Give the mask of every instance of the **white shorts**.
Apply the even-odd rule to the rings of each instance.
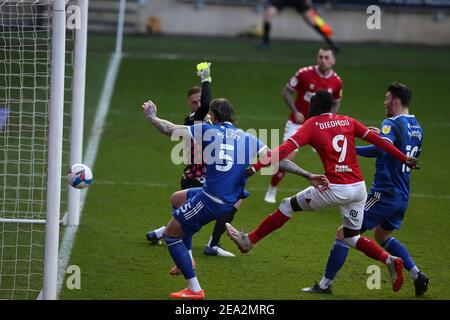
[[[283,141],[284,142],[288,140],[302,125],[300,124],[295,123],[290,120],[289,119],[286,123],[284,132]]]
[[[321,192],[312,186],[296,194],[297,201],[301,208],[306,211],[315,211],[325,207],[339,206],[342,217],[344,227],[354,230],[358,230],[361,229],[364,215],[364,209],[367,195],[365,183],[364,181],[353,184],[349,184],[345,185],[341,184],[330,184],[330,188]]]

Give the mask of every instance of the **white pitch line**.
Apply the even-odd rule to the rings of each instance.
[[[91,168],[93,169],[98,149],[106,118],[109,108],[121,60],[121,54],[113,54],[110,60],[108,70],[97,109],[96,116],[92,126],[91,132],[89,137],[88,144],[83,162]],[[63,283],[68,263],[69,263],[70,257],[78,227],[77,225],[68,225],[65,229],[64,235],[59,253],[58,268],[58,282],[57,295],[59,296]],[[89,188],[81,191],[80,200],[80,220],[83,210],[83,208]]]
[[[119,181],[121,182],[115,181],[107,181],[103,180],[101,181],[96,181],[95,184],[105,185],[109,185],[113,186],[118,185],[130,185],[140,187],[166,188],[171,186],[170,185],[161,183],[153,183],[135,182]],[[424,194],[418,194],[412,193],[410,197],[437,199],[450,200],[450,195],[446,195]],[[279,188],[279,191],[284,192],[288,192],[297,193],[303,189],[287,188]],[[266,188],[252,187],[247,188],[247,190],[254,191],[266,191]]]
[[[123,58],[130,58],[148,60],[192,60],[206,61],[225,62],[234,62],[238,61],[243,62],[249,62],[253,63],[257,62],[261,63],[272,62],[280,64],[296,64],[299,62],[297,58],[291,58],[285,57],[281,59],[274,60],[274,58],[259,55],[255,51],[255,54],[244,57],[240,55],[232,55],[204,54],[191,53],[157,52],[140,52],[135,51],[131,52],[123,52]],[[367,61],[349,61],[345,63],[348,66],[358,67],[367,66]],[[396,67],[407,69],[413,68],[410,64],[406,63],[402,64],[396,63]],[[448,69],[448,66],[444,64],[433,65],[440,69]],[[369,67],[379,66],[379,63],[369,63]],[[388,63],[384,65],[390,65]]]

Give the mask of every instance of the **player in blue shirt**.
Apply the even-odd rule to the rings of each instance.
[[[416,296],[421,296],[427,291],[429,283],[428,277],[418,269],[405,246],[392,235],[393,231],[400,228],[407,208],[410,194],[410,169],[392,156],[374,146],[370,145],[356,148],[358,155],[366,157],[376,157],[376,171],[374,180],[366,201],[363,224],[361,232],[375,228],[375,238],[389,253],[402,258],[404,262],[404,266],[410,273],[414,281]],[[418,158],[422,149],[422,140],[423,136],[422,129],[415,116],[409,114],[409,108],[411,97],[411,89],[405,85],[396,82],[389,86],[384,103],[388,118],[382,122],[381,129],[373,128],[380,136],[393,144],[401,151],[409,156]],[[349,249],[347,245],[338,239],[340,230],[338,230],[337,238],[331,251],[326,267],[325,274],[320,283],[312,287],[303,289],[304,292],[323,293],[331,293],[331,286],[337,273],[345,262]]]
[[[201,79],[201,87],[194,87],[189,90],[188,95],[188,104],[192,112],[184,119],[184,125],[190,126],[201,121],[211,123],[208,114],[210,106],[211,96],[211,84],[212,80],[211,71],[211,63],[207,62],[202,62],[197,65],[197,74]],[[186,164],[183,175],[181,179],[181,189],[186,189],[198,187],[203,187],[205,181],[206,165],[202,160],[202,150],[195,143],[191,143],[191,151],[190,162]],[[220,240],[225,230],[225,223],[231,223],[242,201],[238,201],[228,214],[222,216],[215,224],[210,238],[203,251],[204,255],[227,257],[236,257],[233,253],[224,249],[220,244]],[[146,237],[152,244],[162,244],[163,233],[166,227],[165,225],[147,232]],[[181,275],[181,271],[175,266],[170,271],[170,275]],[[189,245],[188,250],[192,259],[192,247]],[[195,261],[193,258],[193,264],[195,267]]]
[[[219,218],[231,210],[236,202],[249,196],[248,192],[244,190],[247,180],[245,170],[255,156],[268,150],[266,146],[254,136],[234,127],[234,111],[228,100],[221,98],[212,100],[210,107],[210,115],[213,124],[201,123],[192,126],[176,125],[168,121],[156,117],[156,105],[151,101],[145,102],[142,107],[147,118],[161,133],[168,135],[176,134],[185,138],[185,142],[189,143],[191,139],[202,146],[204,161],[206,165],[206,180],[203,188],[193,188],[175,192],[172,196],[173,216],[167,225],[163,235],[170,254],[176,265],[181,271],[187,281],[187,288],[178,292],[170,293],[171,298],[203,299],[205,295],[196,276],[187,247],[192,241],[192,236],[208,223]],[[300,168],[290,161],[281,161],[279,167],[289,172],[305,177],[316,187],[329,185],[325,176],[312,174]]]

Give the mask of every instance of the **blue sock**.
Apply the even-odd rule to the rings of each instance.
[[[333,246],[328,259],[325,271],[325,277],[330,280],[334,280],[337,274],[344,264],[349,251],[349,246],[345,242],[336,239]]]
[[[175,238],[164,235],[164,238],[171,256],[178,268],[179,268],[186,279],[190,279],[195,277],[195,272],[193,268],[191,259],[189,253],[184,244],[182,238]]]
[[[402,258],[402,259],[404,263],[404,267],[409,271],[415,266],[415,264],[406,248],[402,243],[393,237],[389,237],[385,242],[381,244],[389,253],[395,256]]]
[[[188,251],[191,250],[192,250],[192,234],[190,235],[185,235],[183,238],[183,242],[185,246]]]

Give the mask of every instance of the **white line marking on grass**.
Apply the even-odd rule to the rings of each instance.
[[[234,62],[238,61],[256,63],[254,62],[265,63],[270,62],[280,64],[297,64],[299,59],[286,56],[281,56],[281,58],[268,56],[262,56],[259,51],[246,56],[236,55],[223,55],[211,53],[212,54],[192,53],[160,52],[135,51],[122,53],[124,58],[130,58],[148,60],[178,60],[176,61],[185,60],[212,61],[219,62]],[[361,61],[352,60],[354,61],[347,61],[345,65],[355,67],[380,67],[379,62]],[[395,65],[397,68],[408,69],[412,69],[416,67],[410,63],[400,63],[396,60]],[[433,66],[440,69],[448,69],[448,65],[444,64],[438,64]],[[392,65],[392,62],[387,61],[382,64],[382,66],[387,66]],[[427,67],[426,63],[420,67]]]
[[[100,181],[96,181],[95,184],[105,185],[109,185],[113,186],[118,185],[130,185],[140,187],[166,188],[170,187],[170,184],[156,183],[135,182],[119,181],[107,181],[104,180]],[[450,200],[450,195],[446,195],[424,194],[418,194],[412,193],[410,197],[420,198],[441,199],[446,200]],[[279,191],[284,192],[288,192],[297,193],[303,189],[287,188],[279,188]],[[250,187],[246,190],[255,191],[267,191],[267,188],[254,187]]]
[[[108,181],[103,180],[101,181],[97,181],[93,182],[96,184],[105,185],[113,185],[111,186],[120,185],[127,185],[141,187],[145,187],[164,188],[169,187],[169,185],[168,184],[158,183],[152,183],[134,182],[120,181],[122,182]]]
[[[220,62],[234,62],[239,61],[262,62],[268,62],[273,60],[268,58],[254,55],[250,57],[242,57],[211,54],[203,55],[205,54],[197,54],[193,53],[189,54],[183,53],[159,53],[137,52],[127,52],[123,54],[124,58],[147,59],[170,60],[177,60],[175,61],[184,60],[212,60]],[[297,61],[292,59],[291,58],[289,62],[293,63]],[[286,62],[284,59],[282,62]]]
[[[422,198],[426,198],[441,199],[450,200],[450,195],[444,195],[426,194],[414,194],[414,193],[410,195],[413,197]]]
[[[121,54],[113,54],[110,60],[108,70],[99,102],[95,119],[93,123],[84,160],[83,162],[91,168],[93,169],[104,125],[110,104],[114,87],[119,69],[121,60]],[[62,287],[66,270],[69,260],[78,226],[67,226],[65,229],[64,235],[59,253],[58,270],[58,282],[57,294],[59,295]],[[80,207],[80,220],[87,193],[89,189],[86,189],[81,192]]]

